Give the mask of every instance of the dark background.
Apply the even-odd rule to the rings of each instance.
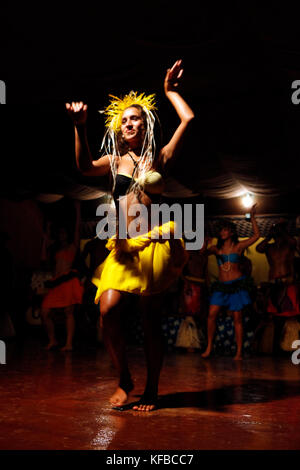
[[[165,142],[179,123],[176,114],[163,94],[163,81],[166,70],[178,58],[183,59],[184,75],[181,92],[196,113],[196,120],[182,152],[172,170],[173,176],[187,187],[200,193],[200,198],[205,204],[207,215],[239,213],[241,209],[237,199],[229,196],[228,181],[240,182],[241,174],[249,177],[259,202],[261,212],[273,214],[282,213],[298,214],[300,185],[299,173],[300,125],[300,107],[291,103],[292,81],[300,79],[300,18],[296,3],[282,2],[280,6],[273,2],[260,1],[192,2],[84,2],[79,8],[73,4],[40,3],[35,9],[27,4],[3,6],[3,28],[1,34],[1,66],[0,79],[7,83],[7,105],[1,106],[1,197],[16,199],[33,198],[41,192],[64,194],[68,183],[96,186],[95,181],[82,177],[75,168],[72,125],[64,109],[65,101],[81,99],[89,104],[88,133],[95,159],[103,136],[103,118],[97,111],[108,105],[108,93],[120,95],[133,90],[156,93]],[[225,175],[228,179],[225,194],[218,192],[211,196],[216,181]]]

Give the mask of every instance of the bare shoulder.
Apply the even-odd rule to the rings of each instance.
[[[92,161],[93,166],[95,167],[99,167],[110,164],[110,161],[112,157],[111,155],[105,154],[107,155],[103,155],[97,159]]]

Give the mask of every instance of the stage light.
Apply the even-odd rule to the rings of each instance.
[[[247,193],[240,199],[242,199],[242,203],[245,208],[251,208],[254,203],[253,195],[249,193]]]

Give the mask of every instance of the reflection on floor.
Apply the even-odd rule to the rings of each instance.
[[[38,342],[30,342],[22,351],[16,350],[13,345],[8,345],[6,365],[0,365],[0,419],[1,423],[0,449],[61,449],[106,450],[179,449],[300,449],[300,391],[299,387],[300,367],[292,364],[291,358],[255,357],[237,363],[229,357],[217,357],[203,360],[198,353],[167,352],[160,384],[160,409],[148,414],[131,410],[120,412],[111,409],[108,399],[116,384],[116,374],[104,349],[97,347],[69,353],[44,351]],[[135,401],[142,392],[145,378],[144,356],[141,348],[131,347],[129,355],[136,387],[129,400]]]

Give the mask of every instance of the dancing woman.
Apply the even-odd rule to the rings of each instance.
[[[142,308],[147,372],[147,379],[143,397],[132,409],[139,411],[151,411],[156,408],[159,378],[163,357],[163,340],[160,322],[160,311],[161,295],[180,274],[187,259],[182,240],[174,238],[175,224],[171,221],[151,228],[150,212],[151,204],[158,202],[164,188],[164,181],[162,175],[166,169],[166,165],[179,151],[185,135],[194,117],[194,113],[176,89],[183,72],[181,61],[177,61],[167,72],[164,82],[164,92],[179,116],[180,122],[169,143],[160,149],[155,146],[155,110],[154,95],[147,96],[132,92],[121,99],[114,97],[106,110],[106,122],[107,130],[102,144],[107,150],[106,154],[97,160],[93,160],[89,148],[86,132],[87,105],[80,102],[65,105],[75,125],[75,147],[77,167],[86,175],[99,176],[111,174],[113,182],[112,191],[118,215],[125,214],[128,227],[134,218],[128,214],[135,203],[147,208],[146,220],[141,220],[141,233],[136,237],[120,239],[118,225],[116,236],[110,238],[107,244],[110,254],[96,271],[93,281],[98,287],[95,302],[100,302],[100,312],[103,328],[104,341],[120,377],[118,387],[109,400],[114,407],[122,408],[134,386],[128,366],[122,329],[121,318],[126,293],[139,294]],[[169,239],[161,238],[166,232],[170,234]]]
[[[55,334],[55,327],[53,319],[53,309],[62,308],[65,314],[67,335],[65,346],[60,350],[65,351],[72,351],[73,347],[73,340],[75,329],[75,321],[74,314],[76,305],[82,304],[83,292],[84,288],[80,280],[80,274],[76,265],[76,255],[78,254],[79,244],[80,202],[75,201],[76,219],[75,229],[73,233],[66,226],[62,225],[58,228],[56,236],[57,240],[57,249],[55,253],[55,265],[52,279],[45,282],[45,286],[49,289],[42,301],[41,308],[41,316],[47,332],[49,342],[46,348],[49,350],[56,349],[58,345]]]
[[[212,254],[216,255],[219,268],[219,281],[213,284],[213,292],[210,301],[210,305],[207,323],[207,334],[208,338],[207,347],[201,357],[206,358],[211,354],[216,327],[216,323],[217,317],[222,307],[226,307],[233,315],[237,348],[236,354],[234,358],[236,360],[242,359],[243,330],[242,315],[242,308],[251,303],[251,299],[246,285],[245,278],[241,270],[240,263],[244,250],[256,242],[260,235],[258,226],[255,217],[256,203],[251,210],[251,219],[253,230],[253,235],[249,238],[239,242],[236,232],[235,225],[229,221],[224,221],[220,230],[217,245],[203,248],[208,250],[208,254]]]

